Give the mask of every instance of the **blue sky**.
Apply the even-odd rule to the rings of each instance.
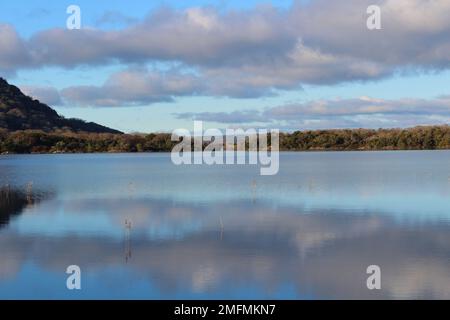
[[[301,129],[356,127],[402,127],[424,124],[447,124],[450,118],[449,84],[450,80],[450,60],[448,56],[450,27],[446,17],[450,14],[450,6],[443,0],[428,4],[419,0],[377,1],[337,0],[332,3],[322,0],[300,1],[165,1],[117,0],[35,1],[17,0],[3,4],[0,13],[0,32],[5,40],[0,52],[0,74],[25,92],[51,105],[62,115],[97,122],[127,132],[171,131],[176,128],[191,128],[194,119],[207,121],[206,127],[253,126],[276,127],[288,130]],[[369,33],[365,26],[367,16],[365,9],[369,3],[380,3],[384,28]],[[67,6],[75,4],[81,8],[82,30],[66,30]],[[427,12],[433,22],[422,26],[418,11]]]

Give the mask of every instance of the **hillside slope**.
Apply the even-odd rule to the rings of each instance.
[[[47,132],[61,131],[95,133],[120,133],[122,132],[91,122],[87,122],[77,119],[67,119],[61,116],[54,110],[48,106],[22,93],[19,88],[9,84],[6,80],[0,78],[0,129],[4,129],[10,132],[21,130],[41,130]]]

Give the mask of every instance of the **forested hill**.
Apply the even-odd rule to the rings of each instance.
[[[114,133],[119,134],[122,132],[91,122],[87,122],[77,119],[67,119],[61,116],[54,110],[48,106],[23,94],[20,89],[10,84],[5,80],[0,77],[0,128],[10,132],[21,130],[41,130],[45,132],[54,132],[59,131],[79,133],[79,132],[92,133]]]

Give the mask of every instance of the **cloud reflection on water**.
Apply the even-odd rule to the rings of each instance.
[[[22,265],[32,260],[41,269],[56,274],[75,261],[86,273],[93,275],[106,286],[114,288],[117,284],[101,274],[104,269],[119,268],[118,275],[124,276],[124,271],[132,271],[126,277],[127,283],[144,282],[152,284],[162,294],[188,296],[215,294],[224,297],[240,297],[239,288],[254,286],[260,288],[259,296],[263,298],[278,297],[294,298],[302,296],[328,298],[450,298],[450,231],[450,225],[422,222],[404,224],[387,217],[368,212],[350,213],[342,211],[326,209],[305,213],[300,207],[271,206],[263,202],[244,201],[209,205],[181,203],[158,199],[126,199],[115,199],[47,201],[24,215],[5,232],[0,233],[3,256],[0,271],[0,279],[12,279],[17,276]],[[382,291],[376,292],[367,290],[365,269],[371,263],[382,267]],[[132,259],[124,263],[123,222],[126,218],[133,221],[131,240]],[[70,221],[74,222],[72,228],[61,227],[64,232],[57,233],[59,219],[52,218],[62,214]],[[41,225],[38,230],[31,228],[35,216],[45,217],[47,229]],[[94,227],[89,231],[83,229],[94,221]],[[0,280],[0,296],[7,296],[7,292],[3,292]],[[151,297],[150,293],[142,292],[142,297]],[[285,290],[292,286],[293,291]]]

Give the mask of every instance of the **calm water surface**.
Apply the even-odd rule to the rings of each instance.
[[[169,154],[30,155],[20,156],[0,156],[0,187],[7,185],[0,197],[0,298],[48,298],[229,299],[335,299],[339,298],[450,299],[450,151],[433,152],[287,153],[281,154],[279,175],[261,177],[257,166],[173,166]],[[66,267],[75,264],[82,269],[82,291],[66,290]],[[368,291],[366,267],[375,264],[382,269],[382,290]],[[130,229],[124,228],[127,219],[132,225]]]

